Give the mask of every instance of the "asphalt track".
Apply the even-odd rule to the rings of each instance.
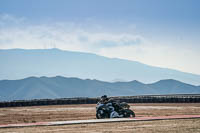
[[[47,122],[43,122],[29,123],[13,124],[8,124],[0,125],[0,128],[14,128],[25,127],[42,126],[52,126],[65,125],[82,124],[86,124],[103,123],[120,122],[126,122],[143,121],[148,121],[161,120],[165,120],[182,119],[192,119],[199,118],[200,120],[200,115],[176,115],[172,116],[167,116],[151,117],[143,117],[127,118],[121,118],[105,119],[99,119],[83,120],[64,121]]]

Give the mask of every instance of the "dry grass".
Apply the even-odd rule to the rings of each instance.
[[[112,123],[88,124],[72,125],[58,126],[36,127],[18,128],[4,129],[0,129],[0,132],[26,132],[30,133],[37,132],[62,132],[77,133],[81,132],[108,133],[116,133],[124,132],[122,133],[131,132],[145,132],[143,133],[149,132],[185,132],[183,133],[192,132],[200,132],[200,119],[188,119],[186,120],[168,120],[152,121],[124,122],[116,123]],[[61,121],[65,120],[88,119],[95,119],[95,105],[56,105],[52,106],[42,106],[26,107],[4,108],[0,108],[0,124],[21,123],[25,123],[47,121]],[[148,116],[158,116],[181,115],[185,115],[200,114],[200,103],[194,104],[131,104],[131,109],[133,109],[137,117]]]
[[[153,133],[157,132],[168,133],[178,133],[176,132],[185,133],[199,133],[200,131],[200,119],[189,119],[185,120],[181,119],[183,120],[169,120],[151,121],[147,121],[127,122],[109,123],[89,124],[72,125],[52,126],[35,127],[17,128],[8,128],[0,130],[0,132],[5,133],[3,132],[27,133],[36,133],[34,132],[41,133],[133,133],[134,132],[139,133],[137,132],[146,133]]]
[[[0,124],[22,123],[26,123],[50,121],[57,121],[72,120],[95,119],[95,105],[93,104],[90,105],[84,104],[80,105],[61,105],[43,106],[21,107],[4,108],[0,108]],[[160,116],[177,115],[186,114],[184,115],[191,114],[200,114],[200,104],[131,104],[131,109],[133,109],[136,114],[137,117],[148,116]]]

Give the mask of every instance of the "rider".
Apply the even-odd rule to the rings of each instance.
[[[102,104],[107,104],[109,100],[110,99],[106,96],[108,95],[105,95],[101,96],[101,98],[99,102]]]
[[[109,109],[111,111],[110,116],[110,118],[119,118],[120,117],[118,113],[116,112],[114,107],[113,100],[108,98],[107,95],[103,95],[98,103],[99,106],[104,105],[106,105]]]

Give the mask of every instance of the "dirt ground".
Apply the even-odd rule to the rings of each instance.
[[[200,119],[188,119],[184,120],[179,119],[181,120],[167,120],[151,121],[147,121],[127,122],[105,123],[91,124],[84,124],[72,125],[52,126],[31,127],[21,128],[10,128],[0,129],[0,133],[161,133],[159,132],[166,133],[199,133],[200,131]]]
[[[140,132],[138,131],[145,132],[200,132],[200,119],[189,119],[185,120],[181,119],[182,120],[171,120],[149,121],[111,123],[91,124],[70,125],[60,126],[34,127],[18,128],[10,128],[0,129],[0,132],[31,132],[29,133],[36,132],[67,132],[71,133],[86,132],[102,133],[129,132]],[[89,119],[95,119],[95,104],[83,104],[81,105],[60,105],[44,106],[22,107],[0,108],[0,124],[23,123],[43,122],[48,121],[57,121]],[[132,109],[135,113],[137,117],[150,116],[158,116],[181,115],[200,115],[200,103],[192,103],[190,104],[130,104]]]
[[[95,115],[96,111],[95,108],[95,104],[83,104],[79,105],[62,105],[42,106],[22,107],[0,108],[0,124],[24,123],[42,122],[49,121],[57,121],[74,120],[95,119]],[[150,116],[160,116],[179,115],[183,114],[185,115],[200,114],[200,103],[198,104],[130,104],[132,109],[135,113],[137,117]]]

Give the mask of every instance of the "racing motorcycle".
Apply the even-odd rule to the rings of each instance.
[[[111,115],[112,112],[115,111],[118,113],[117,119],[118,118],[124,118],[135,117],[135,113],[131,110],[129,105],[125,102],[120,103],[118,102],[109,102],[105,104],[97,103],[96,110],[96,118],[99,119],[112,118]]]

